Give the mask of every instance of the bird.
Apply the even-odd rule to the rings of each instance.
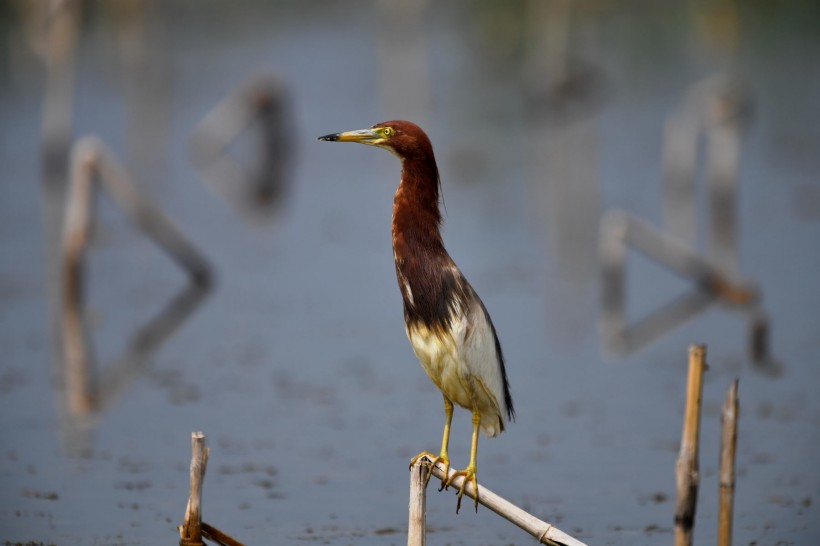
[[[411,460],[411,466],[425,456],[432,467],[441,461],[445,468],[444,477],[449,475],[450,461],[448,450],[454,403],[472,412],[471,458],[467,467],[442,480],[442,489],[449,487],[456,476],[465,477],[458,492],[457,514],[467,482],[472,482],[476,512],[478,505],[477,456],[479,430],[491,437],[498,436],[515,416],[502,350],[495,327],[483,302],[445,249],[441,232],[442,217],[440,212],[441,182],[431,142],[425,132],[416,124],[401,119],[376,124],[367,129],[335,133],[319,137],[319,141],[352,142],[383,148],[395,154],[401,161],[401,176],[394,198],[392,213],[392,244],[396,275],[402,298],[407,337],[422,367],[444,398],[445,421],[440,452],[436,456],[424,450]]]

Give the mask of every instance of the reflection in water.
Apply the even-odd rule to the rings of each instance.
[[[528,155],[535,202],[542,221],[546,224],[550,250],[556,257],[558,283],[549,283],[551,301],[560,303],[547,306],[547,312],[555,314],[550,324],[551,330],[567,329],[554,336],[556,340],[571,339],[567,334],[576,331],[588,316],[595,316],[594,300],[584,297],[596,280],[598,266],[596,253],[597,225],[600,214],[600,107],[604,96],[603,81],[591,63],[580,64],[570,53],[572,32],[571,24],[573,3],[566,0],[552,0],[547,2],[533,1],[527,4],[528,24],[525,78],[528,112],[534,113],[530,119],[530,140],[534,146]],[[577,38],[584,40],[582,50],[594,57],[594,45],[584,33]]]
[[[61,370],[64,414],[68,451],[80,455],[89,454],[87,433],[92,417],[108,408],[137,376],[145,371],[151,355],[165,342],[199,305],[210,290],[211,280],[211,267],[158,207],[131,182],[102,143],[94,137],[85,137],[76,144],[71,155],[71,175],[69,184],[62,243],[61,311],[60,322]],[[183,290],[157,315],[135,331],[121,358],[97,374],[93,353],[83,314],[85,285],[83,263],[89,242],[93,200],[97,185],[105,190],[135,225],[165,250],[190,275],[191,283]]]
[[[772,377],[777,377],[782,375],[784,370],[783,364],[771,353],[769,340],[771,332],[770,322],[768,317],[762,309],[754,308],[747,313],[749,322],[749,336],[751,359],[752,365],[759,371]]]
[[[727,273],[736,274],[738,270],[736,201],[741,137],[750,115],[750,101],[742,86],[732,79],[719,75],[705,80],[692,87],[678,109],[670,115],[666,123],[663,156],[664,182],[664,230],[693,247],[697,247],[697,213],[696,178],[700,165],[698,154],[700,141],[703,140],[705,185],[709,194],[709,231],[707,239],[709,259]]]
[[[153,0],[130,0],[132,1],[103,4],[103,9],[109,10],[117,31],[119,58],[123,68],[122,75],[126,121],[128,157],[126,163],[128,170],[134,172],[138,169],[143,183],[150,184],[167,178],[170,144],[169,140],[172,102],[171,91],[171,57],[168,53],[170,44],[168,31],[170,3]]]
[[[750,319],[749,351],[755,366],[772,374],[779,373],[780,365],[768,354],[768,321],[758,307],[759,295],[755,287],[739,275],[736,209],[740,137],[749,112],[747,97],[736,83],[723,77],[713,77],[694,86],[681,107],[667,120],[664,144],[664,208],[665,230],[657,230],[638,218],[621,211],[610,211],[602,218],[599,247],[602,271],[602,298],[601,331],[607,348],[618,355],[630,354],[697,315],[714,303],[723,302],[743,311]],[[626,251],[630,247],[694,283],[696,291],[665,305],[639,322],[629,325],[625,315]],[[698,141],[702,134],[706,139],[705,176],[709,194],[709,230],[705,238],[709,245],[708,257],[701,256],[696,249],[698,218],[695,174],[698,169]]]
[[[208,113],[195,129],[190,142],[192,160],[209,189],[233,205],[245,216],[255,220],[270,218],[278,211],[287,188],[289,160],[293,153],[290,146],[291,122],[288,116],[289,102],[284,85],[274,76],[267,74],[253,75],[236,87]],[[230,150],[243,134],[253,128],[258,129],[257,148],[253,154],[254,165],[247,168],[231,156]]]
[[[83,319],[82,307],[66,304],[62,318],[62,331],[63,359],[62,364],[63,408],[62,418],[66,451],[76,456],[88,456],[91,452],[89,433],[95,416],[104,413],[117,401],[133,382],[149,370],[152,356],[177,330],[203,302],[211,290],[211,286],[193,283],[188,285],[169,301],[164,308],[151,319],[136,329],[120,357],[100,370],[96,367],[86,325]]]
[[[65,198],[74,96],[75,54],[78,39],[81,10],[80,2],[68,0],[49,2],[17,2],[23,36],[28,45],[44,62],[46,69],[42,108],[41,135],[42,203],[46,269],[46,295],[54,310],[60,298],[59,289],[59,274],[60,237]],[[51,314],[51,331],[55,336],[59,329],[59,320],[56,312]]]
[[[573,12],[578,10],[577,4],[569,0],[530,0],[527,5],[528,49],[524,66],[525,73],[526,95],[530,111],[554,121],[573,121],[599,112],[606,98],[606,84],[599,66],[572,53],[573,48]],[[590,29],[594,28],[594,24],[587,21],[588,27],[580,37],[587,46],[595,45],[590,38]]]
[[[602,329],[605,341],[612,351],[620,355],[628,354],[642,347],[657,337],[687,321],[719,300],[741,307],[752,306],[757,300],[757,290],[746,281],[727,276],[681,241],[665,233],[657,231],[640,219],[620,211],[610,211],[602,218],[600,248],[603,285]],[[626,252],[629,247],[633,248],[683,277],[692,280],[697,291],[664,306],[637,324],[627,326],[625,314],[626,302],[625,283],[626,267]]]
[[[69,0],[53,0],[49,2],[21,3],[21,15],[28,23],[30,30],[28,38],[34,50],[40,53],[46,65],[46,80],[43,104],[42,131],[47,171],[65,165],[71,134],[73,111],[75,65],[75,52],[79,33],[80,9],[80,2]]]

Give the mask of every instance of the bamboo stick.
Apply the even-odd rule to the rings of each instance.
[[[180,538],[180,546],[202,546],[201,506],[202,484],[206,470],[209,453],[209,448],[205,448],[205,435],[201,432],[192,432],[192,457],[190,469],[190,478],[191,488],[183,525],[179,526]]]
[[[525,531],[537,539],[539,543],[554,546],[586,546],[584,543],[561,531],[551,524],[543,521],[530,514],[481,485],[478,502]],[[455,469],[450,469],[445,475],[445,465],[439,461],[431,470],[432,474],[441,480],[445,479],[455,473]],[[475,500],[475,492],[472,483],[468,481],[465,488],[465,495]],[[458,476],[450,483],[456,490],[460,489],[464,480],[463,476]],[[420,461],[429,465],[432,461],[423,457]]]
[[[705,366],[706,347],[702,345],[690,345],[689,350],[689,366],[687,386],[687,395],[681,444],[680,450],[676,465],[676,475],[677,497],[675,515],[675,546],[690,546],[692,542],[692,531],[694,526],[699,480],[698,448],[700,425],[700,415],[703,373]]]
[[[720,471],[718,537],[718,546],[731,546],[732,540],[733,510],[735,479],[735,460],[737,433],[738,403],[738,380],[736,379],[732,384],[727,392],[722,411],[722,433]]]
[[[425,460],[418,460],[411,468],[408,531],[408,535],[407,546],[425,546],[426,540],[426,490],[427,478],[429,471],[429,462]]]
[[[203,521],[201,524],[202,536],[222,546],[244,546],[243,544],[225,533]]]

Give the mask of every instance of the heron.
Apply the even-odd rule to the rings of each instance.
[[[457,475],[464,478],[458,492],[457,513],[467,484],[472,482],[476,511],[478,504],[477,457],[479,430],[491,437],[498,436],[515,416],[502,350],[494,325],[483,302],[445,249],[440,230],[442,219],[439,207],[441,183],[432,145],[426,133],[417,125],[409,121],[395,120],[376,124],[367,129],[342,132],[319,137],[320,141],[353,142],[383,148],[395,154],[401,161],[401,178],[395,194],[392,213],[392,243],[396,274],[402,298],[407,337],[422,367],[444,398],[445,421],[440,452],[436,456],[424,450],[411,460],[411,466],[425,456],[432,467],[441,461],[445,469],[442,489],[448,488]],[[449,441],[454,403],[472,412],[472,430],[470,460],[466,468],[450,474]]]

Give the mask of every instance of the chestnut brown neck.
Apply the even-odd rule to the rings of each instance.
[[[431,149],[429,154],[406,157],[402,158],[402,169],[401,180],[394,199],[392,226],[393,244],[397,260],[417,253],[439,253],[445,251],[439,230],[441,219],[439,208],[439,175],[434,157]]]

